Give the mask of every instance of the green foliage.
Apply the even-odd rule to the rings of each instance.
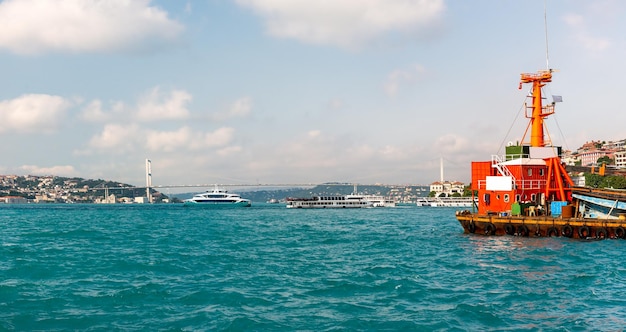
[[[327,184],[322,184],[309,188],[290,188],[280,189],[247,191],[237,190],[228,190],[241,195],[242,197],[250,199],[254,202],[265,202],[272,198],[281,200],[287,197],[304,197],[321,196],[344,195],[351,194],[355,191],[353,184],[332,183]],[[358,185],[357,190],[358,194],[373,195],[380,195],[386,197],[393,196],[397,198],[404,197],[412,197],[411,199],[425,195],[429,186],[413,186],[409,185],[405,186],[367,185]],[[176,195],[178,199],[191,197],[192,193]]]
[[[472,196],[471,183],[470,185],[466,185],[464,188],[463,196],[467,197],[471,197]],[[475,195],[477,195],[477,192],[475,192]]]
[[[614,164],[614,160],[607,156],[603,156],[597,159],[597,164],[600,165],[604,163],[604,164],[608,165],[612,165]]]
[[[626,187],[626,178],[621,176],[607,176],[605,180],[605,187],[610,188],[621,189],[625,189]]]
[[[600,187],[604,177],[597,174],[585,173],[585,185],[589,187],[595,188],[599,188]]]
[[[602,176],[598,174],[585,173],[585,180],[586,186],[594,188],[607,188],[622,189],[626,189],[626,178],[622,176]]]

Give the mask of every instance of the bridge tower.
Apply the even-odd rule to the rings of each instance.
[[[152,203],[151,189],[152,185],[151,163],[151,160],[147,159],[146,160],[146,196],[149,203]]]

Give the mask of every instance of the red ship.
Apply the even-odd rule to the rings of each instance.
[[[492,155],[491,160],[471,162],[471,188],[473,193],[477,194],[477,204],[472,210],[457,211],[456,217],[467,233],[491,235],[509,235],[543,237],[560,236],[583,239],[626,238],[626,192],[616,190],[575,187],[561,159],[562,151],[561,146],[554,146],[546,137],[545,119],[555,112],[556,100],[544,105],[543,87],[552,81],[553,70],[542,70],[535,73],[522,73],[520,81],[520,90],[524,84],[532,84],[531,101],[526,107],[526,116],[529,122],[521,141],[517,144],[509,143],[503,156]]]

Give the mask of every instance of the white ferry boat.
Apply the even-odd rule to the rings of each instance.
[[[364,199],[371,202],[373,207],[396,207],[396,202],[379,195],[366,195],[365,194]]]
[[[421,197],[417,199],[416,204],[417,206],[430,207],[471,207],[475,204],[477,204],[477,197]]]
[[[368,200],[362,195],[350,194],[352,195],[338,196],[317,196],[309,198],[286,198],[286,208],[368,208],[373,207],[372,202]]]
[[[216,185],[214,189],[210,191],[205,192],[194,195],[191,199],[187,199],[183,201],[184,205],[189,206],[213,206],[236,207],[250,207],[252,202],[248,199],[241,198],[241,196],[233,193],[229,193],[225,190],[221,189]]]

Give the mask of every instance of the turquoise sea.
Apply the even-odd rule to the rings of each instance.
[[[455,208],[403,208],[343,210],[292,210],[280,205],[254,203],[251,208],[233,209],[186,208],[178,205],[0,205],[0,330],[13,331],[469,331],[495,330],[524,331],[622,331],[626,326],[626,268],[623,261],[626,240],[584,241],[561,238],[488,237],[464,234],[454,215]]]

